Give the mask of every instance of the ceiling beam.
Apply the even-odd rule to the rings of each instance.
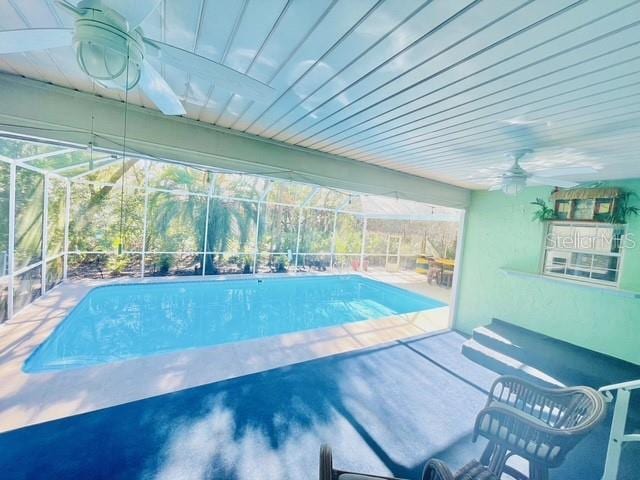
[[[365,193],[396,196],[399,192],[403,198],[456,208],[466,208],[471,197],[468,190],[441,182],[412,175],[354,160],[227,129],[180,117],[167,117],[156,111],[129,104],[127,108],[127,126],[126,145],[128,154],[173,160],[190,164],[234,170]],[[84,146],[92,142],[96,148],[122,152],[125,105],[121,102],[8,74],[0,74],[0,130]],[[94,117],[93,132],[90,127]]]

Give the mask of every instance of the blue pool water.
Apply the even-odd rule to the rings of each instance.
[[[356,276],[327,276],[322,277],[273,278],[261,279],[117,285],[96,288],[88,294],[25,363],[24,370],[30,372],[67,369],[180,350],[214,345],[342,324],[441,307],[441,302],[388,285]]]

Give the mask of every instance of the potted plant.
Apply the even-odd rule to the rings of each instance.
[[[541,222],[553,220],[557,218],[556,212],[552,207],[548,206],[546,202],[541,198],[536,198],[536,200],[530,203],[538,208],[534,211],[533,215],[532,220]]]
[[[158,264],[158,270],[161,275],[167,275],[172,267],[173,265],[173,260],[171,256],[164,254],[162,254],[159,259]]]
[[[623,192],[617,199],[617,205],[606,219],[607,222],[613,224],[623,224],[627,223],[629,217],[633,215],[640,215],[640,207],[629,204],[631,198],[638,196],[633,192]]]
[[[287,267],[285,259],[282,257],[278,257],[276,264],[276,273],[286,273],[287,271]]]
[[[245,258],[244,264],[242,269],[242,273],[245,274],[249,274],[253,273],[252,270],[252,265],[249,260],[249,258]]]

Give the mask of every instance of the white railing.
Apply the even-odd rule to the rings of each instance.
[[[605,467],[602,480],[615,480],[617,479],[623,443],[640,441],[640,434],[625,434],[626,424],[631,392],[636,389],[640,389],[640,379],[632,381],[604,386],[598,390],[604,394],[608,402],[612,402],[614,398],[612,391],[616,391],[613,417],[608,445]]]

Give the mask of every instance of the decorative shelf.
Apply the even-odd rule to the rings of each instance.
[[[600,291],[614,295],[630,298],[640,299],[640,292],[636,292],[627,290],[623,290],[613,287],[583,282],[562,278],[558,278],[537,273],[526,272],[507,268],[498,269],[506,275],[515,277],[526,278],[542,281],[556,283],[560,283],[564,285]]]

